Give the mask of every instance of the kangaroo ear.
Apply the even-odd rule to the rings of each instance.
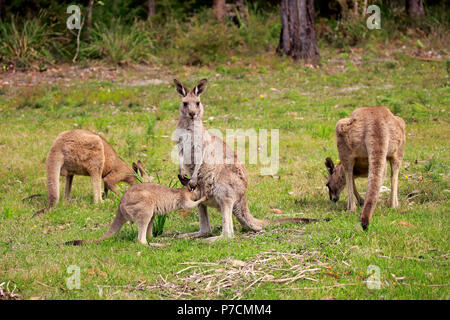
[[[150,182],[150,179],[145,170],[144,167],[143,163],[139,160],[135,163],[133,162],[132,166],[133,170],[137,173],[139,172],[139,173],[142,178],[143,182]]]
[[[192,91],[196,96],[200,96],[206,88],[207,80],[208,79],[201,79],[198,84],[194,87]]]
[[[188,183],[190,179],[187,178],[182,176],[179,174],[178,173],[178,178],[181,183],[183,186],[187,186]]]
[[[327,157],[326,160],[325,165],[328,170],[328,172],[331,174],[329,175],[333,174],[335,167],[333,161],[332,162],[331,158]]]
[[[176,79],[174,79],[174,83],[176,87],[177,92],[183,97],[184,97],[188,94],[189,90],[182,84]]]

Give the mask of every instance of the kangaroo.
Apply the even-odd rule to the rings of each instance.
[[[392,114],[390,110],[385,107],[366,107],[354,110],[350,118],[345,118],[338,121],[336,126],[337,144],[339,155],[341,161],[336,167],[331,159],[327,158],[325,164],[329,174],[326,185],[329,190],[330,200],[335,202],[339,200],[339,196],[346,184],[348,189],[348,197],[347,210],[355,211],[354,194],[358,202],[363,208],[361,218],[362,229],[367,230],[372,215],[375,209],[383,179],[386,173],[388,159],[391,167],[391,192],[390,203],[392,208],[396,208],[398,204],[398,175],[404,153],[404,146],[406,141],[404,120]],[[368,177],[368,186],[365,201],[357,192],[354,180],[355,177]]]
[[[163,215],[179,209],[192,209],[207,199],[206,195],[200,198],[200,188],[190,192],[187,187],[179,188],[171,188],[153,183],[148,183],[137,184],[133,186],[125,192],[122,198],[116,215],[108,231],[100,239],[92,240],[74,240],[66,243],[68,244],[79,245],[92,242],[99,242],[109,238],[120,231],[121,228],[126,221],[138,222],[138,241],[143,244],[148,244],[146,237],[152,237],[152,232],[155,215]],[[149,181],[142,164],[139,160],[137,164],[133,163],[133,168],[136,172],[139,171],[144,181]],[[183,177],[179,177],[182,184],[186,186],[189,180]]]
[[[74,175],[90,176],[92,180],[94,196],[94,203],[103,202],[101,195],[101,181],[104,180],[104,191],[106,196],[109,189],[117,195],[120,195],[115,186],[118,183],[123,181],[133,186],[136,182],[133,170],[123,161],[119,158],[114,150],[104,138],[93,132],[86,130],[77,129],[60,133],[55,140],[47,156],[46,162],[47,172],[47,182],[49,202],[48,208],[41,209],[34,216],[38,215],[55,206],[59,200],[59,176],[66,176],[65,193],[65,197],[69,199]]]
[[[198,185],[202,191],[202,195],[206,195],[208,200],[198,206],[200,225],[200,231],[183,235],[180,237],[206,237],[212,233],[207,211],[207,206],[219,209],[222,215],[222,235],[208,238],[211,242],[221,238],[233,238],[234,234],[232,218],[233,213],[244,229],[259,231],[270,224],[275,224],[291,222],[297,223],[301,222],[306,223],[316,220],[312,219],[283,219],[275,221],[260,220],[253,217],[248,207],[246,196],[248,181],[246,170],[239,160],[236,153],[224,142],[219,138],[209,133],[205,128],[202,121],[204,109],[199,97],[206,88],[207,79],[202,79],[191,91],[174,78],[176,90],[182,97],[179,109],[179,120],[177,125],[176,136],[179,160],[179,176],[185,177],[187,171],[190,177],[187,188],[194,190]]]

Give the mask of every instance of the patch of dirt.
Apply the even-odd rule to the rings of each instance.
[[[106,81],[115,82],[120,85],[129,86],[141,86],[156,85],[172,81],[173,77],[165,73],[158,68],[140,65],[127,68],[119,68],[104,66],[87,66],[65,65],[56,65],[44,71],[23,71],[9,70],[5,72],[0,72],[0,87],[22,87],[40,85],[54,85],[71,86],[75,82],[86,80],[97,81]]]

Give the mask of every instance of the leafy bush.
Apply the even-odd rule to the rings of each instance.
[[[43,16],[42,14],[37,17],[32,19],[27,19],[22,22],[18,22],[16,17],[12,17],[10,23],[0,23],[0,37],[1,41],[0,52],[0,61],[4,63],[13,64],[17,68],[38,68],[43,66],[43,63],[53,62],[53,57],[51,51],[54,47],[52,38],[56,36],[51,27],[42,21]]]
[[[173,29],[168,37],[172,37],[161,50],[164,52],[163,57],[166,64],[178,63],[188,65],[198,65],[209,64],[215,62],[224,62],[232,56],[236,54],[258,54],[268,50],[273,51],[278,42],[281,26],[278,14],[264,15],[250,12],[247,21],[241,20],[243,24],[239,27],[234,24],[230,21],[225,23],[219,23],[212,14],[211,10],[205,10],[190,18],[186,23],[176,23],[167,27]]]
[[[168,50],[168,55],[165,56],[166,63],[171,63],[175,61],[181,64],[196,65],[207,64],[216,61],[224,61],[234,50],[239,44],[236,38],[236,33],[230,28],[214,21],[209,15],[206,14],[193,16],[187,24],[178,25],[173,37],[173,45]],[[206,23],[203,19],[210,20]]]
[[[129,26],[121,23],[120,19],[112,21],[111,26],[104,24],[95,24],[90,37],[90,42],[82,51],[88,58],[103,59],[108,63],[118,65],[126,65],[134,63],[151,63],[157,59],[151,53],[153,48],[153,44],[148,32],[145,28],[145,22],[136,22]]]

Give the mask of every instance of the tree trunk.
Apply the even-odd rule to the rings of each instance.
[[[5,0],[0,0],[0,21],[5,21],[5,12],[6,14]]]
[[[154,16],[156,11],[155,10],[155,0],[148,0],[147,5],[147,12],[148,16],[147,17],[150,24],[151,22],[151,21]]]
[[[87,17],[85,33],[86,39],[89,39],[91,24],[92,26],[92,12],[94,1],[95,0],[89,0],[87,13]]]
[[[425,14],[424,10],[423,1],[421,0],[406,0],[405,3],[405,5],[406,11],[409,17],[417,17],[422,16]]]
[[[280,54],[285,54],[292,57],[295,60],[303,60],[307,63],[315,65],[319,64],[320,56],[317,44],[314,26],[314,0],[281,0],[281,22],[282,26],[279,46],[277,50]]]
[[[217,19],[222,20],[225,15],[225,6],[226,0],[213,0],[213,10],[217,18]]]

